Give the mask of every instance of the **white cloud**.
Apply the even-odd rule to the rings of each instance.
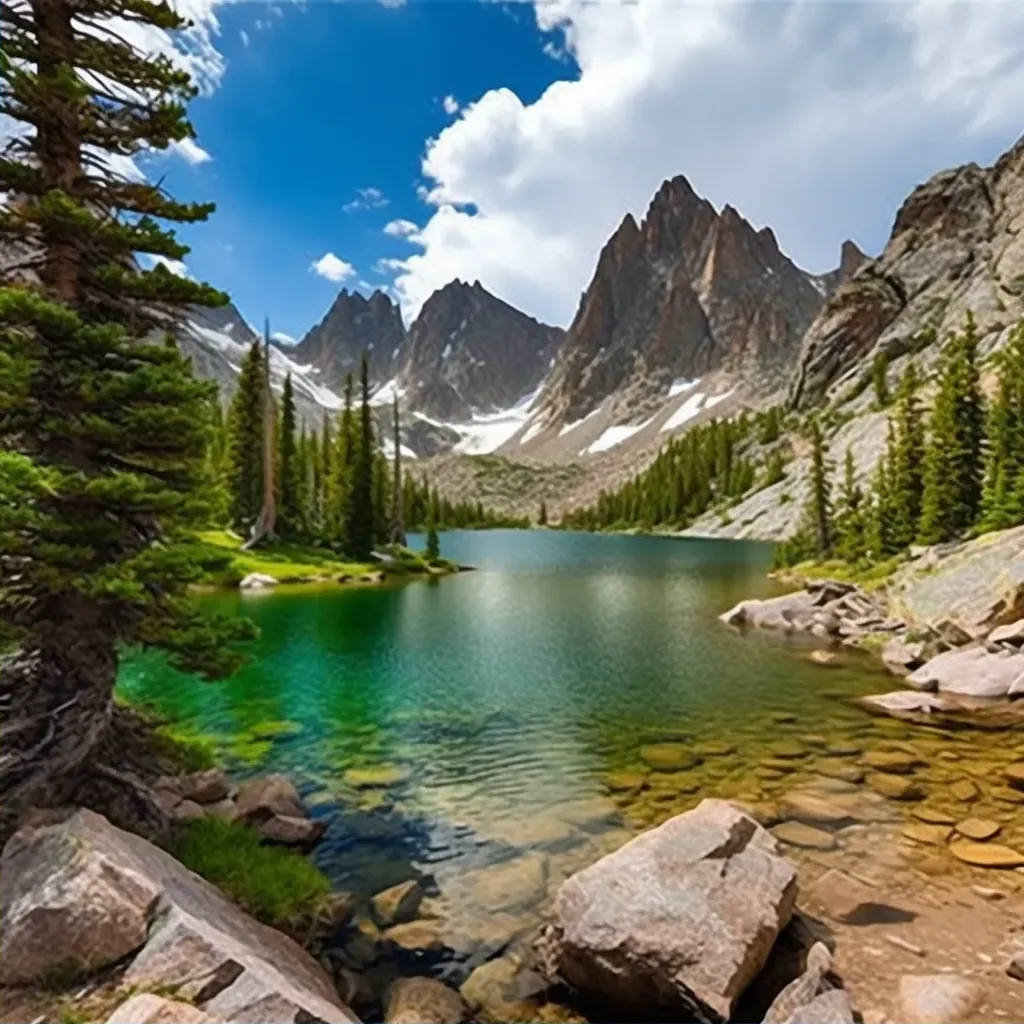
[[[415,235],[419,231],[419,227],[414,223],[406,219],[396,219],[387,223],[384,228],[384,233],[392,237],[405,238],[409,238]]]
[[[875,251],[884,243],[899,203],[914,185],[943,168],[971,160],[990,161],[1016,138],[1024,101],[1024,4],[935,0],[848,4],[802,1],[704,4],[651,0],[632,3],[544,0],[533,7],[538,24],[579,66],[576,79],[553,83],[535,102],[525,103],[509,89],[493,89],[462,109],[460,117],[427,144],[422,168],[433,213],[414,240],[423,249],[407,258],[396,282],[406,316],[412,316],[432,291],[456,277],[480,281],[507,301],[550,322],[567,324],[593,271],[598,251],[628,210],[640,217],[663,179],[682,173],[718,207],[729,201],[757,226],[771,225],[785,251],[810,271],[831,269],[846,236]]]
[[[240,30],[239,35],[241,41],[244,47],[248,47],[250,44],[250,38],[248,33],[244,30]]]
[[[191,138],[182,139],[171,143],[169,150],[182,158],[191,165],[195,166],[212,160],[211,155]]]
[[[356,198],[344,205],[343,210],[348,213],[364,210],[377,209],[387,206],[390,201],[377,187],[358,188]]]
[[[388,276],[397,272],[404,270],[406,261],[393,258],[383,258],[377,260],[373,267],[374,273],[383,276]]]
[[[184,262],[179,260],[174,260],[163,256],[150,254],[144,254],[145,259],[151,268],[159,264],[163,266],[172,273],[183,278],[190,278],[191,276]]]
[[[355,268],[349,263],[337,257],[334,253],[328,252],[318,260],[311,262],[310,269],[327,280],[337,283],[341,282],[355,275]]]
[[[453,95],[449,94],[444,97],[442,102],[443,108],[446,114],[451,115],[458,113],[460,106],[458,101]]]
[[[280,331],[274,331],[271,335],[272,340],[284,345],[295,345],[298,343],[296,339],[285,333]]]

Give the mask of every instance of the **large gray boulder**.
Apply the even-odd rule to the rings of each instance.
[[[81,809],[60,823],[22,829],[9,841],[0,860],[0,982],[32,982],[60,970],[95,970],[135,954],[125,974],[125,984],[151,990],[171,987],[211,1016],[238,1021],[321,1021],[327,1024],[347,1024],[358,1020],[338,998],[328,975],[295,941],[253,919],[215,887],[191,872],[167,853],[137,836],[113,827],[103,816]]]
[[[796,868],[779,853],[778,842],[749,815],[722,800],[704,800],[697,808],[672,819],[569,878],[560,888],[555,903],[555,922],[541,942],[546,972],[584,993],[635,1007],[659,1006],[696,1015],[700,1020],[721,1021],[730,1018],[736,999],[764,965],[778,935],[792,914],[797,888]]]
[[[959,648],[942,653],[911,673],[905,681],[917,690],[981,698],[1003,698],[1024,692],[1024,655],[1005,652],[993,653],[982,645]]]
[[[719,617],[728,625],[778,630],[789,632],[805,632],[810,630],[814,623],[814,616],[819,606],[816,597],[804,589],[783,596],[762,600],[745,600]]]

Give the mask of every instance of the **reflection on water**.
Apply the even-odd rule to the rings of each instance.
[[[332,822],[316,858],[339,886],[369,894],[413,876],[427,881],[435,931],[462,957],[480,958],[533,926],[561,879],[636,833],[714,794],[743,800],[770,813],[780,791],[829,778],[836,793],[864,789],[856,760],[863,748],[894,738],[902,726],[869,718],[842,699],[886,685],[859,661],[824,670],[807,662],[807,647],[775,637],[738,634],[720,624],[718,614],[741,598],[768,593],[769,548],[757,544],[513,532],[445,534],[443,552],[478,571],[436,582],[374,589],[323,589],[258,596],[226,594],[203,599],[254,618],[263,632],[252,664],[226,683],[206,684],[171,672],[151,657],[127,667],[123,687],[200,732],[213,734],[236,773],[282,771],[293,776],[316,814]]]

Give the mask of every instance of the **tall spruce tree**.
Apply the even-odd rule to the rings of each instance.
[[[810,436],[812,446],[810,480],[810,492],[807,508],[808,525],[813,541],[816,554],[819,559],[826,559],[833,553],[834,535],[831,498],[830,469],[826,445],[819,421],[815,416],[811,421]]]
[[[397,391],[393,401],[393,445],[394,449],[393,462],[392,489],[393,505],[391,515],[391,542],[405,547],[406,542],[404,494],[402,478],[400,421]]]
[[[101,806],[125,793],[158,825],[167,820],[122,762],[124,714],[112,702],[121,645],[164,647],[176,665],[220,675],[236,662],[227,642],[242,635],[241,627],[202,619],[184,597],[202,571],[182,541],[210,515],[202,485],[213,388],[194,379],[187,361],[162,338],[189,305],[219,306],[224,295],[157,266],[142,271],[135,254],[180,261],[189,251],[159,221],[190,223],[207,219],[212,205],[175,202],[161,188],[112,173],[110,157],[130,157],[194,137],[184,106],[195,93],[188,76],[171,58],[146,55],[125,40],[180,29],[184,22],[171,6],[139,0],[112,7],[108,0],[34,0],[0,7],[0,110],[23,128],[0,152],[0,189],[9,199],[0,212],[0,245],[17,256],[18,268],[7,267],[0,290],[0,561],[0,620],[15,631],[22,651],[0,665],[0,802],[8,811],[26,803],[85,802]]]
[[[843,476],[835,518],[837,554],[846,561],[855,562],[865,554],[866,548],[864,505],[863,493],[856,480],[855,465],[851,448],[847,447],[845,455]]]
[[[263,355],[259,342],[254,342],[243,361],[235,395],[232,401],[228,418],[228,487],[230,495],[231,522],[236,531],[247,538],[259,515],[263,500],[263,465],[264,423],[263,396],[264,380]]]
[[[997,354],[998,380],[996,393],[990,406],[987,424],[987,452],[980,527],[985,530],[1003,529],[1024,522],[1024,321],[1013,332],[1005,349]]]
[[[296,433],[296,412],[292,379],[288,372],[283,385],[278,435],[278,516],[277,529],[280,536],[285,539],[295,539],[303,535],[303,514],[301,498],[301,468]]]
[[[889,518],[888,546],[894,553],[909,546],[916,538],[920,516],[923,485],[922,466],[925,443],[924,425],[918,398],[919,378],[915,364],[911,361],[903,374],[896,396],[896,405],[890,420],[892,425],[887,456],[888,470],[888,489],[886,513]]]
[[[351,522],[348,542],[350,554],[355,558],[362,561],[369,560],[372,554],[375,534],[374,521],[373,486],[374,462],[374,443],[367,357],[364,353],[361,364],[361,377],[360,381],[361,397],[359,429],[357,441],[358,447],[355,454],[352,487],[352,505]]]
[[[929,436],[924,465],[924,482],[918,538],[921,544],[932,544],[956,538],[975,522],[981,503],[984,427],[984,414],[977,363],[977,338],[974,318],[969,313],[964,330],[952,338],[943,351],[940,363],[938,387],[929,423]]]

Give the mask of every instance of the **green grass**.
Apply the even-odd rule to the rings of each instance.
[[[214,578],[211,582],[232,583],[251,573],[261,573],[279,580],[309,576],[329,578],[344,574],[357,576],[380,569],[376,564],[340,561],[332,552],[306,546],[280,543],[250,551],[241,551],[242,541],[236,534],[221,530],[203,532],[199,536],[202,545],[214,552],[232,555],[231,565],[225,577]]]
[[[216,742],[213,737],[179,726],[165,724],[157,727],[153,734],[153,744],[157,755],[168,760],[185,772],[200,771],[215,767],[218,763]]]
[[[841,560],[834,560],[823,562],[803,562],[779,574],[797,579],[830,579],[854,584],[867,591],[879,589],[906,560],[906,556],[898,555],[883,561],[867,565],[858,564],[854,565]]]
[[[261,845],[258,835],[247,827],[211,818],[205,818],[187,823],[178,839],[173,843],[170,852],[187,867],[217,886],[256,917],[270,925],[280,926],[312,915],[332,889],[328,878],[302,855],[281,848]]]

